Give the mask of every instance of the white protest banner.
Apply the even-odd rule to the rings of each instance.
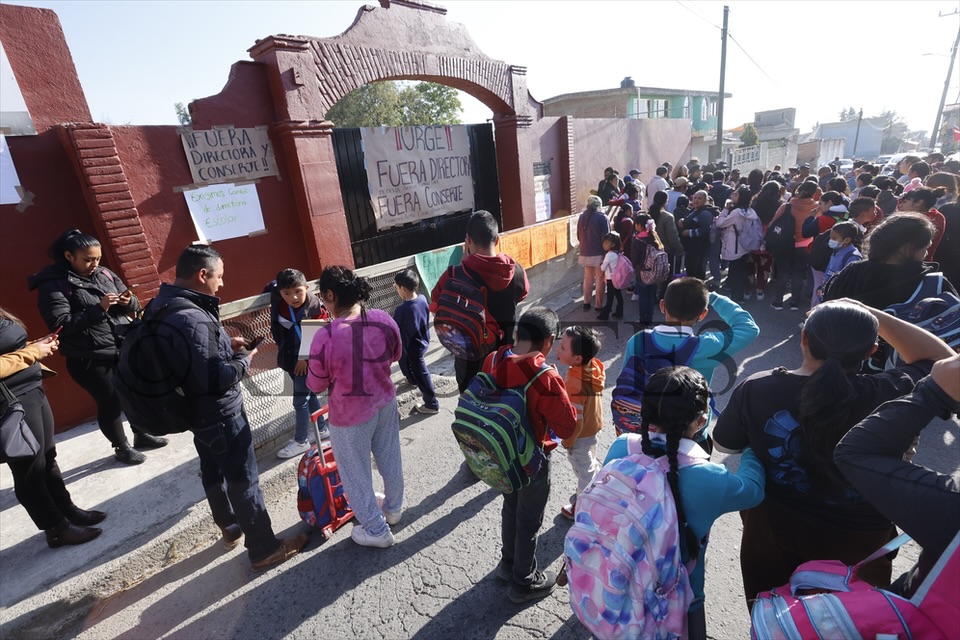
[[[232,184],[220,184],[182,192],[202,242],[209,242],[250,235],[265,230],[259,198],[255,184],[236,185]]]
[[[21,202],[21,196],[19,191],[20,183],[7,143],[6,138],[3,134],[0,134],[0,204],[17,204]]]
[[[279,175],[274,152],[265,127],[247,128],[220,127],[207,130],[181,130],[182,142],[190,170],[195,183],[212,183],[239,182],[269,176]]]
[[[385,229],[474,207],[474,200],[471,159],[467,126],[429,126],[361,128],[361,137],[370,194],[378,231]]]

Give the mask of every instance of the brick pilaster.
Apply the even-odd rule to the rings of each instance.
[[[80,181],[99,238],[110,259],[110,265],[128,285],[137,285],[136,294],[144,302],[155,296],[160,286],[160,277],[125,174],[113,134],[107,125],[92,123],[73,123],[59,126],[60,138]]]

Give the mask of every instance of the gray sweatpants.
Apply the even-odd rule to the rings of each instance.
[[[395,398],[377,412],[370,421],[357,425],[342,427],[330,425],[330,438],[342,483],[350,506],[353,510],[357,521],[372,535],[380,535],[389,527],[375,498],[370,457],[372,453],[384,483],[385,498],[382,509],[391,512],[400,512],[403,502],[404,489],[399,432],[399,416],[397,402]]]

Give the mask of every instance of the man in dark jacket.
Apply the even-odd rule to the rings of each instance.
[[[158,295],[147,309],[146,319],[177,298],[185,300],[188,304],[167,313],[156,330],[158,337],[170,342],[170,366],[178,375],[184,395],[192,401],[194,441],[200,460],[202,483],[214,520],[223,532],[223,543],[228,548],[234,548],[243,534],[253,570],[261,571],[281,563],[298,553],[308,542],[310,535],[303,533],[281,541],[275,536],[259,485],[259,477],[250,428],[244,409],[240,382],[247,372],[255,350],[247,351],[245,338],[228,336],[220,321],[217,293],[223,282],[223,262],[219,254],[209,246],[195,245],[187,248],[177,261],[175,283],[162,285]]]
[[[714,216],[714,208],[709,207],[707,201],[708,193],[702,189],[693,194],[691,201],[692,210],[681,222],[681,240],[686,256],[686,271],[689,276],[705,279],[705,262],[710,244],[710,230]]]
[[[517,303],[525,298],[529,290],[529,284],[524,269],[509,256],[498,252],[497,247],[499,239],[497,222],[488,211],[478,210],[472,214],[467,224],[463,258],[461,264],[471,277],[481,280],[487,289],[487,310],[496,322],[502,334],[498,346],[513,344],[513,337]],[[483,361],[471,361],[455,358],[455,373],[460,393],[464,391],[469,383],[480,369]],[[438,309],[438,301],[450,272],[445,271],[431,293],[430,311],[435,314]]]

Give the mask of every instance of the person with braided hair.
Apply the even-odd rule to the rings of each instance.
[[[318,282],[322,302],[331,311],[332,321],[315,334],[310,348],[306,384],[315,393],[328,392],[330,439],[345,493],[357,520],[350,537],[361,546],[387,548],[396,542],[389,526],[400,523],[404,492],[396,388],[391,379],[391,365],[402,356],[402,340],[398,326],[390,315],[380,309],[366,309],[365,302],[370,298],[372,287],[367,279],[342,266],[326,266]],[[371,453],[383,480],[384,496],[378,496],[374,491],[371,464]]]
[[[707,638],[704,605],[705,553],[708,535],[714,521],[722,514],[758,506],[764,499],[764,472],[762,464],[749,448],[744,450],[736,474],[719,464],[709,462],[709,457],[696,441],[707,424],[709,391],[706,379],[695,369],[680,366],[661,369],[652,375],[646,385],[642,402],[640,435],[624,434],[615,440],[603,464],[628,455],[628,439],[640,437],[644,454],[654,457],[668,456],[669,468],[667,476],[676,505],[681,531],[682,560],[689,566],[692,561],[697,565],[690,573],[690,583],[694,598],[688,611],[688,639]]]

